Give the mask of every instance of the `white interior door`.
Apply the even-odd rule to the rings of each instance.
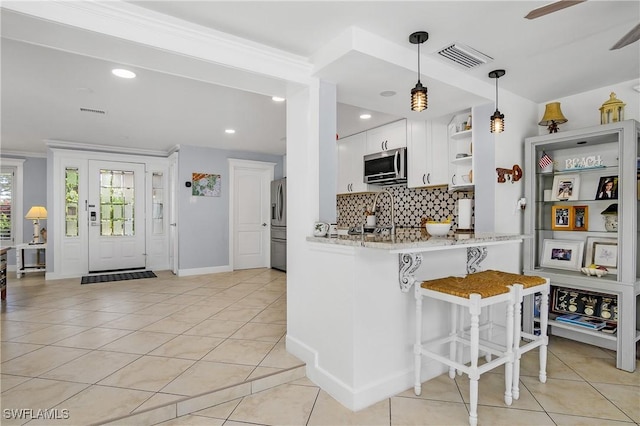
[[[145,243],[145,164],[89,160],[88,224],[89,248],[89,272],[146,268]]]
[[[270,199],[270,185],[273,175],[273,166],[269,163],[264,165],[252,164],[247,166],[237,165],[233,169],[233,269],[244,269],[264,267],[268,267],[270,263],[270,217],[269,213]]]

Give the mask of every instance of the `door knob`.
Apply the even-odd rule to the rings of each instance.
[[[263,228],[264,227],[268,225],[266,223],[262,223]]]

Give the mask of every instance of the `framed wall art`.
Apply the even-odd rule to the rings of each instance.
[[[572,206],[572,231],[588,231],[588,206]]]
[[[562,205],[553,205],[552,208],[552,220],[551,229],[558,231],[568,231],[573,230],[574,222],[574,212],[572,206]]]
[[[554,200],[560,201],[575,200],[579,199],[580,176],[577,174],[565,174],[563,175],[554,176],[552,198]]]
[[[596,200],[609,199],[618,199],[618,176],[604,176],[600,178],[595,198]]]
[[[192,173],[192,196],[221,197],[221,175],[217,174],[199,173]]]
[[[581,268],[584,245],[584,241],[545,239],[543,242],[543,248],[540,263],[541,267],[546,267],[571,270],[578,270]]]
[[[593,264],[606,267],[608,271],[613,273],[617,272],[618,245],[617,238],[593,237],[587,237],[585,257],[585,267]]]

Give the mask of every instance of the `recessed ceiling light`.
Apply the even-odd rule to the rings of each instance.
[[[388,90],[390,91],[384,91],[380,93],[380,96],[387,97],[395,96],[396,94],[396,92],[394,91]]]
[[[371,114],[361,114],[360,117],[360,119],[369,119],[371,118]]]
[[[230,134],[234,134],[235,132],[235,130],[233,129],[225,129],[225,133]]]
[[[281,102],[285,101],[285,98],[276,96],[274,96],[273,95],[272,100],[276,102]]]
[[[136,75],[134,72],[124,69],[113,69],[112,72],[115,75],[119,77],[127,79],[131,79],[136,77]]]

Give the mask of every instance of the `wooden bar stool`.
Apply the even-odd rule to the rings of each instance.
[[[516,284],[521,284],[516,287],[516,301],[514,316],[514,357],[512,394],[514,399],[519,399],[520,360],[521,355],[539,346],[539,379],[541,383],[546,383],[546,372],[548,337],[547,333],[548,317],[548,302],[550,290],[550,282],[548,278],[516,274],[493,270],[489,270],[472,274],[479,279],[490,282],[499,283],[506,286]],[[521,317],[522,313],[521,304],[525,296],[530,296],[540,292],[540,334],[538,335],[523,332]],[[522,338],[528,341],[522,343]]]
[[[469,423],[473,426],[477,425],[478,382],[480,375],[501,365],[505,364],[505,403],[511,406],[512,396],[514,349],[514,307],[518,303],[516,286],[506,286],[501,282],[493,283],[471,274],[464,277],[450,277],[425,281],[419,286],[415,285],[416,313],[416,342],[414,346],[415,376],[414,392],[418,396],[421,392],[421,364],[423,356],[441,362],[449,367],[449,376],[454,379],[456,370],[460,371],[468,375],[470,382],[470,404]],[[422,343],[422,301],[425,297],[450,303],[451,328],[448,335]],[[480,324],[481,309],[506,302],[505,345],[499,344],[480,338],[480,329],[485,326]],[[470,315],[470,327],[466,330],[463,323],[458,324],[458,308],[467,309]],[[470,363],[464,363],[458,349],[459,345],[470,348]],[[487,362],[479,367],[478,362],[480,350],[496,358],[487,357]],[[449,343],[449,356],[443,356],[437,348]]]

